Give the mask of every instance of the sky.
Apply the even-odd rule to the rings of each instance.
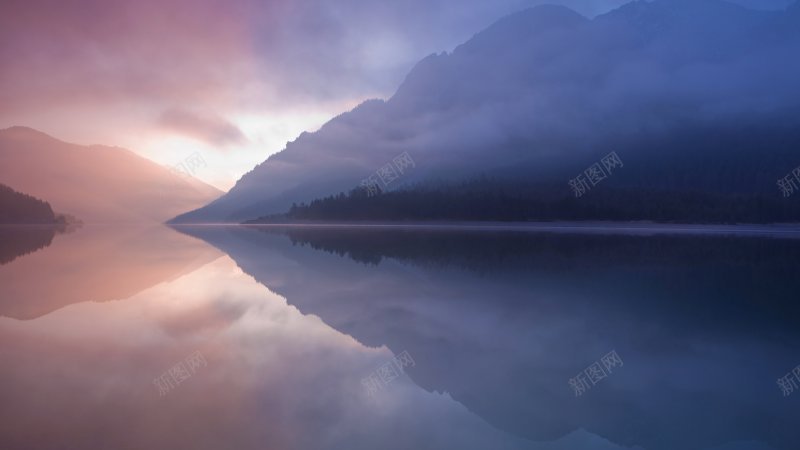
[[[195,176],[226,191],[240,177],[304,131],[313,131],[331,118],[371,98],[389,98],[415,63],[428,54],[448,51],[503,16],[542,3],[562,3],[590,17],[622,5],[628,0],[409,0],[398,2],[355,0],[150,0],[128,1],[106,0],[4,0],[0,17],[0,128],[16,125],[31,126],[68,142],[122,146],[164,165],[178,165],[197,151],[207,163]],[[783,7],[789,0],[736,0],[753,7]]]

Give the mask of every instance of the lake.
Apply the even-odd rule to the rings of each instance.
[[[0,228],[0,449],[318,449],[751,450],[792,450],[800,447],[800,380],[800,315],[800,234],[788,228],[596,226],[586,229],[552,225],[537,227],[274,226],[120,227],[87,226],[64,234],[41,228]]]

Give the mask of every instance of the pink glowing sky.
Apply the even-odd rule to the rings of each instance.
[[[0,128],[16,125],[30,126],[72,143],[119,145],[164,165],[175,165],[194,152],[200,152],[209,165],[195,175],[226,191],[242,175],[303,131],[314,131],[327,120],[369,98],[389,98],[414,62],[431,53],[451,49],[503,15],[543,2],[539,0],[409,0],[398,2],[355,0],[136,0],[3,0],[0,16]],[[622,0],[558,0],[589,16],[626,2]]]

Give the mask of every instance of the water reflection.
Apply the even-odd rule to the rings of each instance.
[[[103,301],[123,299],[156,284],[190,272],[222,255],[199,240],[175,232],[163,226],[133,227],[114,227],[96,226],[81,228],[52,240],[52,229],[31,227],[15,229],[10,246],[4,240],[1,246],[5,254],[22,243],[47,242],[47,247],[18,258],[0,268],[0,316],[27,319],[38,317],[73,303],[87,301]]]
[[[498,233],[188,227],[178,233],[165,228],[130,230],[91,229],[55,240],[50,247],[0,267],[1,304],[8,317],[0,318],[0,448],[266,449],[531,449],[535,450],[708,449],[793,449],[800,440],[793,418],[800,395],[783,398],[774,380],[799,363],[795,294],[800,283],[795,263],[800,241],[761,238],[579,235]],[[614,348],[625,364],[581,397],[575,398],[566,381]],[[360,382],[403,350],[413,356],[416,365],[372,397]],[[197,350],[208,363],[162,397],[152,380]],[[43,299],[29,307],[36,291]]]
[[[735,441],[758,440],[780,448],[792,448],[800,440],[793,415],[797,399],[783,398],[774,380],[798,364],[797,304],[792,300],[800,287],[800,269],[796,264],[800,244],[797,240],[727,237],[564,235],[560,234],[437,232],[405,230],[242,229],[194,228],[185,231],[207,240],[230,255],[247,272],[307,314],[319,315],[326,323],[370,346],[386,345],[395,352],[409,350],[418,362],[411,379],[427,391],[446,392],[497,428],[532,440],[555,439],[581,427],[623,445],[659,449],[705,449]],[[628,364],[585,396],[575,398],[566,381],[614,348]]]
[[[0,265],[8,264],[17,258],[37,251],[50,245],[56,234],[60,232],[60,228],[53,226],[18,226],[0,225]]]
[[[333,329],[314,316],[301,313],[276,294],[243,273],[230,258],[223,257],[189,274],[150,288],[123,301],[104,303],[87,302],[74,304],[28,322],[0,317],[0,357],[5,363],[0,375],[0,440],[3,448],[61,449],[68,442],[69,448],[92,449],[123,448],[170,449],[253,449],[276,448],[319,449],[386,449],[433,448],[566,450],[576,448],[619,449],[585,432],[574,433],[558,443],[538,445],[496,430],[444,394],[428,393],[403,376],[374,398],[367,395],[359,381],[393,356],[386,348],[370,348]],[[208,363],[164,396],[160,396],[152,380],[197,350]]]

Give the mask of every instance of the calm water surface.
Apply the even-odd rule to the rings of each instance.
[[[89,226],[64,235],[40,229],[0,229],[0,449],[344,449],[727,450],[800,448],[800,388],[786,396],[776,381],[800,365],[800,239],[791,233],[753,235],[580,231],[274,227],[115,228]]]

